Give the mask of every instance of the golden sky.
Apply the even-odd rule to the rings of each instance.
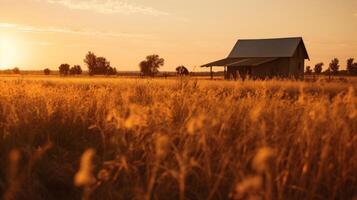
[[[61,63],[78,64],[82,65],[84,69],[83,58],[88,51],[92,51],[99,56],[103,56],[110,60],[112,65],[122,71],[129,70],[138,70],[138,64],[146,55],[155,53],[165,58],[166,62],[161,71],[172,70],[179,65],[185,65],[191,70],[197,71],[202,69],[195,67],[227,56],[237,39],[303,36],[311,59],[307,64],[313,65],[317,62],[324,61],[326,66],[333,57],[339,58],[344,69],[347,57],[353,57],[357,59],[357,0],[200,0],[45,0],[0,0],[0,69],[11,68],[16,66],[22,69],[43,69],[47,67],[56,70]]]

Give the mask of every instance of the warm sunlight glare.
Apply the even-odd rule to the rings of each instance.
[[[18,60],[19,51],[18,46],[15,39],[14,39],[10,37],[0,35],[0,69],[10,68],[11,67],[15,67],[12,65],[15,65],[16,61],[17,58]]]

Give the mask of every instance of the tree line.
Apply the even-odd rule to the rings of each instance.
[[[97,57],[94,53],[89,51],[86,55],[84,60],[83,60],[87,67],[89,75],[93,76],[94,75],[117,75],[117,69],[111,66],[110,62],[104,57]],[[140,71],[142,76],[155,76],[159,71],[160,67],[164,66],[165,60],[156,54],[146,56],[145,60],[141,61],[139,64]],[[63,76],[72,75],[79,75],[83,73],[82,69],[80,65],[75,65],[71,67],[69,64],[65,63],[59,66],[59,74]],[[176,68],[177,75],[184,76],[189,75],[189,71],[186,67],[181,65]],[[45,75],[51,75],[51,70],[47,68],[43,70]]]
[[[313,69],[309,66],[306,67],[305,73],[308,75],[316,74],[317,75],[321,74],[330,75],[337,75],[340,71],[340,63],[338,58],[333,58],[335,59],[332,59],[328,66],[328,67],[324,72],[322,71],[324,64],[323,62],[318,62],[320,63],[315,64],[314,69]],[[346,62],[346,70],[348,75],[353,75],[353,76],[357,75],[357,62],[354,62],[354,58],[349,58]]]

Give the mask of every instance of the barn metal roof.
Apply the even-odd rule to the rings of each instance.
[[[232,63],[237,62],[241,60],[243,60],[243,58],[227,58],[219,60],[200,66],[203,67],[218,66],[226,66]]]
[[[246,58],[248,59],[243,59],[239,61],[232,63],[226,66],[259,66],[259,65],[274,61],[278,59],[279,58]]]
[[[271,62],[278,59],[279,58],[228,58],[220,60],[201,66],[201,67],[220,66],[257,66],[266,63]]]
[[[244,58],[256,57],[254,58],[261,57],[292,57],[300,44],[302,44],[305,52],[304,59],[308,59],[309,57],[302,39],[300,36],[295,38],[288,38],[266,39],[258,39],[238,40],[228,57],[231,58],[246,57]]]

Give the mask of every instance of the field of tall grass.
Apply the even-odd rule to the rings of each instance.
[[[21,199],[220,199],[357,199],[357,82],[330,82],[318,81],[313,83],[289,81],[251,81],[239,82],[195,80],[184,79],[178,80],[94,78],[0,78],[0,197],[6,200]]]

